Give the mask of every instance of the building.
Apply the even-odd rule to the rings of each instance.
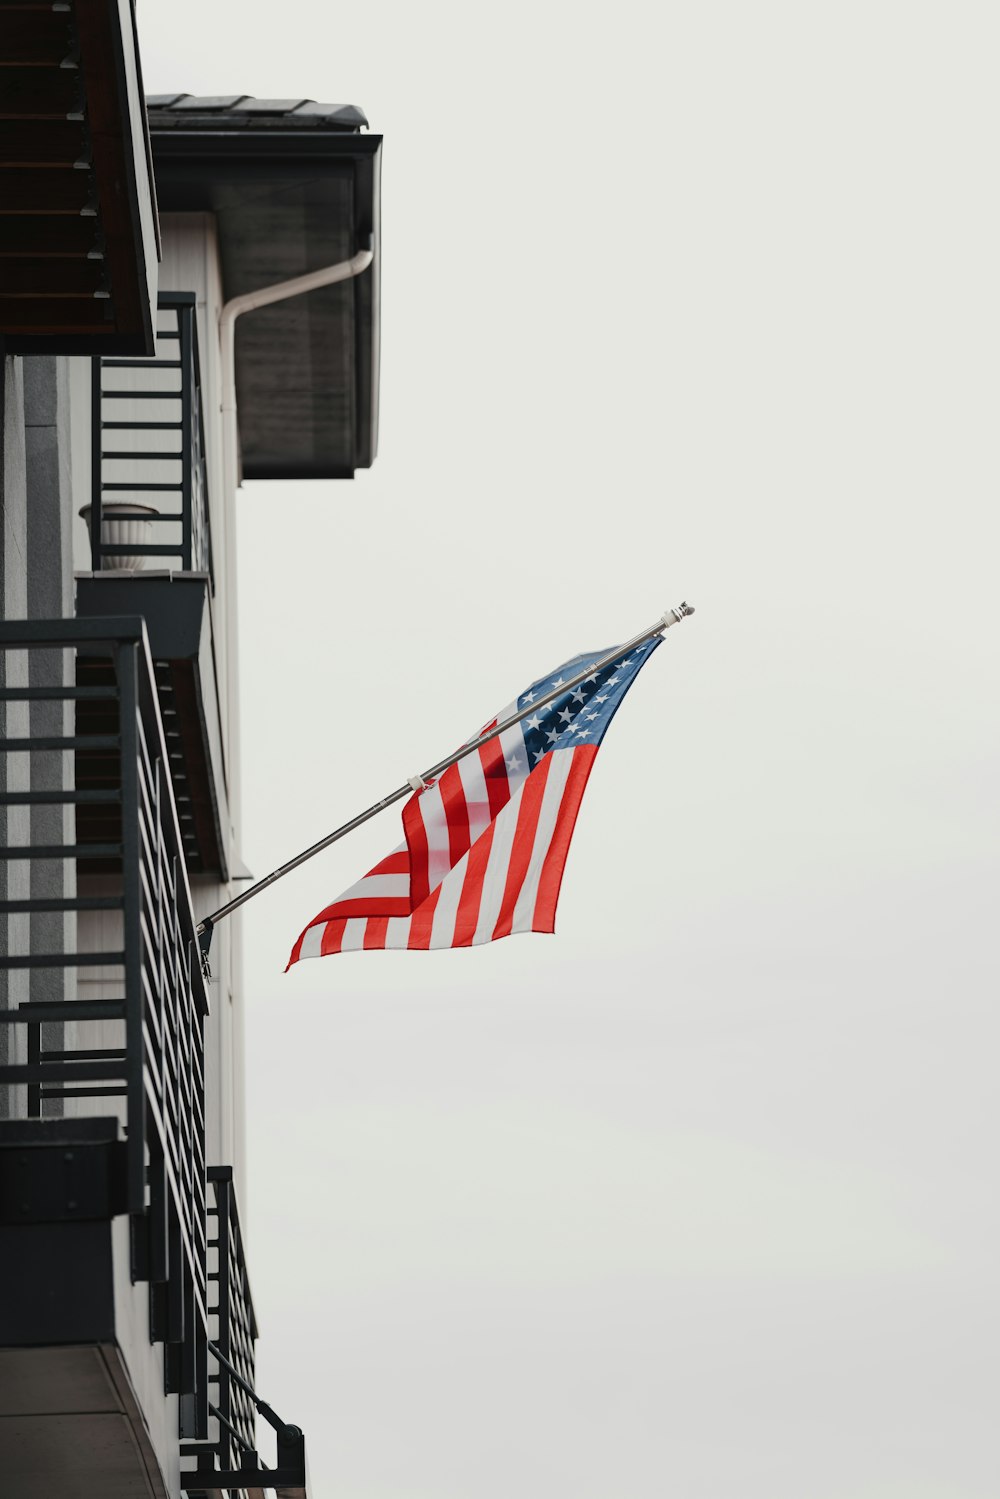
[[[0,15],[0,337],[3,341],[2,556],[0,607],[0,1264],[0,1489],[5,1499],[176,1499],[182,1494],[306,1492],[305,1438],[261,1401],[254,1389],[255,1322],[238,1208],[246,1176],[239,916],[212,929],[211,981],[202,970],[198,925],[242,887],[234,518],[239,477],[346,479],[375,459],[378,423],[380,141],[357,109],[304,101],[144,96],[131,0],[103,7],[75,0],[62,6],[20,5]],[[259,1420],[275,1428],[268,1472],[257,1455]]]

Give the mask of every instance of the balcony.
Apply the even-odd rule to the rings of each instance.
[[[209,1344],[210,1365],[209,1384],[216,1399],[208,1405],[213,1429],[208,1440],[182,1444],[182,1461],[197,1460],[181,1473],[181,1489],[192,1499],[214,1499],[221,1489],[252,1497],[272,1488],[281,1499],[305,1499],[306,1483],[305,1443],[301,1429],[285,1424],[255,1393],[253,1386],[257,1330],[247,1274],[231,1167],[208,1168],[209,1210],[215,1233],[209,1237],[209,1284],[216,1296],[209,1310],[213,1336]],[[256,1416],[258,1411],[275,1430],[276,1466],[265,1466],[256,1449]]]
[[[205,1146],[204,1025],[208,1005],[185,866],[184,839],[172,793],[154,669],[141,619],[0,622],[3,846],[0,850],[4,1058],[0,1071],[9,1116],[0,1125],[0,1256],[19,1294],[0,1303],[0,1382],[15,1390],[30,1375],[43,1393],[22,1421],[0,1420],[0,1473],[26,1475],[20,1494],[59,1492],[67,1458],[67,1420],[75,1432],[71,1467],[83,1495],[92,1468],[95,1495],[109,1475],[179,1467],[176,1436],[205,1440],[209,1429],[209,1298]],[[157,1391],[141,1408],[136,1391]]]
[[[193,293],[161,293],[158,299],[157,354],[151,358],[98,357],[92,361],[92,403],[93,417],[91,551],[94,573],[110,568],[143,567],[147,558],[170,559],[184,572],[212,573],[211,541],[200,364]],[[132,523],[135,539],[114,540],[123,506],[137,511]],[[180,508],[165,511],[151,501],[172,496]]]
[[[256,1329],[231,1168],[205,1165],[205,1023],[209,1006],[187,876],[184,822],[174,801],[157,677],[142,619],[117,618],[0,622],[0,1102],[0,1262],[17,1293],[0,1299],[0,1488],[20,1499],[42,1499],[71,1490],[78,1499],[137,1493],[168,1499],[180,1491],[207,1499],[224,1490],[254,1499],[270,1487],[283,1499],[306,1499],[306,1470],[303,1432],[282,1422],[253,1389]],[[277,1463],[266,1468],[255,1450],[258,1412],[276,1431]]]
[[[166,293],[159,297],[157,356],[151,359],[102,358],[93,360],[91,544],[91,572],[77,578],[77,614],[83,617],[140,616],[145,619],[156,672],[161,711],[167,727],[170,777],[181,814],[187,872],[228,877],[228,794],[212,614],[214,589],[210,494],[205,446],[202,390],[194,294]]]

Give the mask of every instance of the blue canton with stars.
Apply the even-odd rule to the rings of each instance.
[[[601,672],[594,672],[576,687],[521,720],[530,766],[534,768],[550,750],[574,748],[582,744],[595,745],[600,743],[614,715],[641,668],[662,642],[662,637],[655,637],[627,654],[623,653]],[[609,652],[602,650],[574,657],[532,685],[517,701],[518,710],[527,707],[563,682],[569,682],[586,667],[599,661]]]

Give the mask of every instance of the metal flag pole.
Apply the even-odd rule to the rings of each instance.
[[[204,919],[197,928],[204,969],[208,973],[208,958],[214,926],[271,885],[387,808],[425,786],[463,758],[499,736],[510,727],[566,693],[614,662],[615,658],[628,654],[694,612],[694,607],[683,602],[669,610],[653,625],[636,635],[555,688],[538,698],[428,769],[423,775],[410,778],[401,786],[281,866]]]

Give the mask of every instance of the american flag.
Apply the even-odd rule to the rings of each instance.
[[[642,666],[663,639],[655,636],[598,671],[596,667],[610,652],[585,653],[570,660],[532,685],[479,732],[484,733],[594,665],[592,675],[449,767],[437,781],[416,792],[403,809],[404,842],[310,922],[293,947],[288,967],[301,959],[357,950],[396,949],[420,950],[478,945],[518,932],[553,932],[562,876],[581,800],[600,744],[613,717]]]

